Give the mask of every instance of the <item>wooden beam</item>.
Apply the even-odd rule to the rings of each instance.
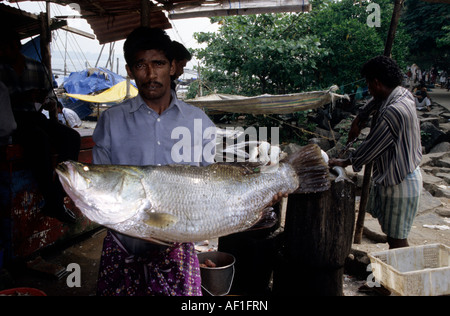
[[[72,27],[66,26],[64,26],[60,28],[66,31],[78,35],[91,39],[95,40],[96,38],[94,34],[88,33],[84,31]]]
[[[311,4],[307,1],[281,0],[277,1],[259,0],[261,1],[245,0],[225,0],[217,1],[213,4],[211,3],[195,2],[191,4],[181,3],[164,7],[169,13],[169,19],[182,19],[200,17],[229,16],[230,15],[244,15],[270,13],[287,12],[307,12],[311,10]]]
[[[140,14],[141,20],[141,26],[151,27],[150,26],[150,4],[149,0],[141,0],[141,16]]]

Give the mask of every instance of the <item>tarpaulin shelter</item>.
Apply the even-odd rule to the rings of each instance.
[[[108,89],[121,82],[126,80],[125,78],[107,69],[103,68],[90,68],[77,72],[72,72],[69,76],[64,82],[64,88],[68,94],[91,94],[95,92],[104,90]]]
[[[95,95],[75,94],[65,94],[68,96],[80,100],[91,103],[118,103],[127,97],[127,81],[123,81],[106,90],[101,93]],[[136,87],[130,83],[129,86],[128,96],[133,97],[137,96],[138,92]]]
[[[66,92],[67,98],[62,98],[61,101],[64,106],[75,111],[82,120],[93,112],[89,103],[116,103],[122,101],[125,97],[127,92],[126,83],[126,79],[119,75],[105,68],[89,68],[82,71],[71,73],[68,78],[64,81],[63,86]],[[130,84],[130,95],[133,96],[136,88]]]
[[[253,114],[285,114],[314,109],[318,108],[342,98],[347,97],[333,93],[339,88],[336,85],[327,90],[281,95],[265,95],[250,97],[232,95],[218,94],[186,100],[187,103],[214,111]]]

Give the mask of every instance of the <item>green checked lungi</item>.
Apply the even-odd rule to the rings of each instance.
[[[407,239],[419,206],[419,201],[422,189],[422,176],[419,166],[415,171],[407,175],[405,179],[400,184],[393,186],[384,186],[377,184],[372,185],[370,192],[367,210],[373,217],[377,218],[381,226],[383,232],[389,237],[397,239]]]

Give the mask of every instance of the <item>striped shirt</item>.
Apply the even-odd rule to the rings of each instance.
[[[402,87],[397,87],[380,107],[377,120],[366,139],[354,153],[350,159],[355,172],[360,171],[364,165],[373,162],[373,179],[375,183],[385,186],[392,186],[400,183],[411,173],[416,169],[420,162],[422,157],[422,153],[420,131],[420,126],[415,107],[414,98],[408,90]]]

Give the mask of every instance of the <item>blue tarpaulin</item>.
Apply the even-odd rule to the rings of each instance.
[[[89,68],[79,72],[75,72],[71,73],[69,77],[65,80],[64,84],[64,88],[68,94],[89,94],[107,89],[125,80],[123,77],[111,71],[104,68]]]
[[[77,72],[72,72],[63,84],[65,91],[70,94],[81,94],[88,95],[101,92],[106,89],[108,89],[125,80],[123,77],[105,68],[90,68]],[[75,111],[82,120],[92,113],[91,104],[83,101],[71,98],[61,100],[64,106]]]
[[[40,41],[40,37],[38,36],[22,45],[21,52],[24,55],[37,61],[41,62]]]

